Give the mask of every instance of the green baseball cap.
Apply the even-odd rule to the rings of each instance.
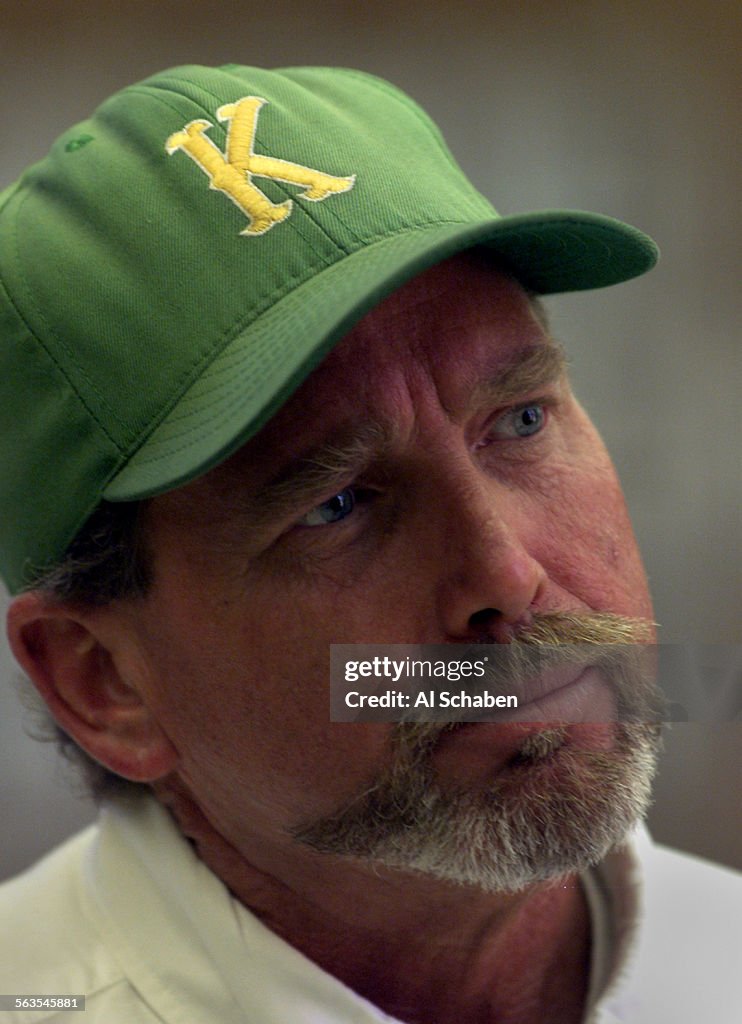
[[[528,288],[539,294],[599,287],[632,278],[653,266],[658,249],[642,232],[602,215],[554,210],[502,218],[462,174],[433,123],[408,97],[384,81],[354,70],[319,68],[260,69],[230,65],[216,69],[190,65],[159,73],[112,96],[92,117],[61,136],[48,156],[0,195],[0,571],[12,592],[21,589],[59,558],[99,502],[141,499],[179,486],[219,463],[258,431],[355,322],[407,279],[460,250],[483,245]]]

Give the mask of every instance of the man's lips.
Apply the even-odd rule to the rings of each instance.
[[[509,690],[518,700],[518,707],[506,709],[475,709],[457,719],[463,724],[484,721],[502,724],[531,722],[552,725],[557,724],[587,722],[607,722],[616,720],[616,704],[610,688],[602,672],[594,665],[562,665],[546,671],[537,677]]]
[[[492,778],[492,772],[505,768],[519,757],[524,741],[535,732],[575,724],[564,743],[572,750],[608,751],[613,745],[613,728],[606,725],[617,720],[617,706],[611,687],[596,665],[562,667],[546,673],[524,686],[525,700],[515,709],[492,711],[471,709],[466,715],[460,713],[436,741],[433,760],[436,772],[441,779],[450,779],[456,784],[469,784],[477,778],[485,783]]]
[[[515,687],[516,694],[519,698],[519,706],[525,707],[544,699],[554,693],[576,683],[587,670],[595,666],[583,663],[577,664],[566,664],[545,670],[535,678],[527,681]]]
[[[549,678],[540,680],[535,692],[527,690],[528,700],[517,708],[504,710],[502,722],[594,722],[615,720],[616,708],[612,693],[602,673],[593,665],[576,670],[570,669],[567,678]],[[556,677],[565,675],[557,672]]]

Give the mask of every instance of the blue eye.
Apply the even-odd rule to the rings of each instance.
[[[511,409],[497,420],[493,432],[496,436],[505,437],[529,437],[539,432],[545,424],[545,409],[543,405],[536,403]]]
[[[299,520],[299,525],[310,526],[321,526],[337,522],[347,517],[353,510],[355,506],[355,496],[353,488],[345,488],[326,501],[317,506]]]
[[[521,436],[528,436],[540,430],[543,424],[544,418],[544,411],[542,407],[537,405],[533,405],[516,410],[514,414],[514,424],[516,432]]]

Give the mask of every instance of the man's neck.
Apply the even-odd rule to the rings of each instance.
[[[590,968],[590,918],[584,892],[575,877],[534,887],[518,894],[492,894],[411,874],[369,868],[361,864],[307,852],[293,861],[278,854],[268,868],[262,857],[247,857],[211,828],[192,805],[186,809],[181,801],[166,800],[185,834],[193,841],[201,858],[240,901],[277,934],[338,980],[389,1014],[409,1024],[533,1024],[548,1019],[551,1024],[578,1024],[583,1019]]]
[[[314,906],[293,905],[291,916],[251,906],[265,923],[322,968],[387,1013],[409,1024],[530,1024],[548,1019],[551,1024],[576,1024],[583,1019],[590,967],[590,924],[585,898],[580,885],[571,879],[561,885],[540,888],[523,894],[505,909],[496,898],[482,894],[476,900],[462,898],[457,909],[450,906],[418,916],[414,925],[402,926],[390,918],[387,928],[369,927],[361,912],[356,920],[339,922]],[[365,889],[357,894],[355,905],[372,897]]]

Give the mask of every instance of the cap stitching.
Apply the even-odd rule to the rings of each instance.
[[[296,283],[301,283],[317,269],[326,268],[335,264],[326,264],[323,259],[321,264],[314,264],[309,270],[305,268],[301,275],[294,275],[290,278],[283,278],[280,286],[260,298],[259,302],[253,303],[249,313],[235,320],[216,337],[206,351],[202,352],[179,376],[171,389],[167,400],[160,407],[161,414],[156,420],[152,417],[146,427],[133,438],[130,447],[132,451],[137,450],[146,439],[170,413],[185,392],[198,377],[203,367],[213,361],[235,337],[257,319],[279,298],[291,291]]]
[[[418,104],[390,83],[358,70],[352,69],[344,69],[348,76],[375,85],[379,91],[383,92],[402,106],[415,117],[433,139],[451,167],[462,173],[462,177],[471,190],[476,191],[463,173],[453,154],[446,143],[439,128]]]
[[[428,135],[431,136],[449,164],[457,171],[462,171],[444,139],[441,131],[432,119],[413,98],[408,96],[393,84],[370,73],[351,68],[324,68],[320,69],[340,72],[350,78],[354,78],[374,87],[395,101],[416,118],[425,129]],[[299,66],[291,66],[277,70],[284,72],[289,71],[301,71],[306,70]],[[465,179],[470,188],[475,191],[469,180]]]

